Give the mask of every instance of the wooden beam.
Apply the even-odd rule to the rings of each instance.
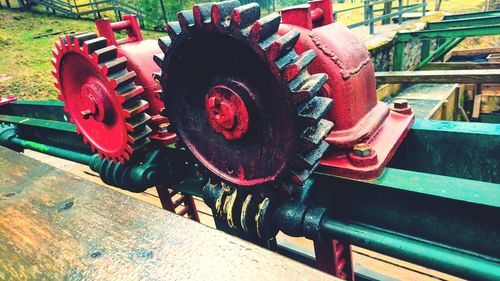
[[[249,243],[126,196],[44,164],[0,146],[0,169],[5,176],[0,176],[0,269],[2,280],[57,280],[72,279],[95,280],[195,280],[218,279],[231,280],[237,277],[242,280],[301,280],[303,275],[312,280],[340,280],[314,269]]]
[[[443,62],[445,63],[439,62],[428,62],[421,70],[463,70],[486,69],[500,69],[500,62],[479,62],[481,63],[473,62]]]
[[[464,83],[477,84],[490,83],[492,84],[499,83],[500,79],[500,69],[490,69],[486,70],[482,69],[476,70],[447,70],[411,71],[380,72],[378,72],[375,75],[378,83],[385,84],[435,83]]]

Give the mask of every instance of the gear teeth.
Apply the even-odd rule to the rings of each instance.
[[[56,70],[52,70],[54,71],[51,71],[51,73],[53,76],[53,77],[57,79],[58,77],[58,72],[57,74]],[[59,88],[56,86],[55,84],[56,88]]]
[[[102,64],[108,61],[112,60],[117,57],[118,53],[117,51],[117,47],[113,45],[111,45],[104,48],[96,50],[94,53],[93,58],[98,64]]]
[[[189,32],[195,24],[195,22],[193,12],[192,10],[183,10],[185,11],[180,11],[177,16],[178,16],[178,23],[179,23],[182,30],[185,31]]]
[[[290,53],[297,42],[300,36],[300,32],[295,29],[292,29],[284,35],[279,38],[280,39],[273,41],[267,52],[268,60],[270,61],[274,61]]]
[[[130,132],[134,131],[139,129],[139,127],[147,124],[151,119],[150,115],[149,115],[145,113],[144,114],[140,114],[132,117],[128,119],[126,123],[127,129]]]
[[[298,115],[301,122],[306,125],[309,126],[313,125],[319,122],[323,116],[325,116],[332,106],[333,104],[333,100],[329,98],[317,96],[312,99],[302,107],[299,111]]]
[[[244,29],[250,28],[252,24],[260,18],[260,6],[256,3],[252,3],[235,8],[232,13],[231,18],[230,26],[231,32],[235,35],[239,35],[243,33],[248,33]]]
[[[145,147],[151,142],[149,138],[147,136],[153,131],[148,127],[146,126],[148,129],[147,133],[141,138],[136,140],[136,142],[131,146],[129,146],[132,151],[130,153],[132,154],[143,149]]]
[[[107,75],[113,75],[126,69],[127,64],[127,60],[125,57],[121,57],[108,62],[106,62],[103,66],[103,70],[106,76]]]
[[[160,72],[156,72],[154,73],[153,74],[153,78],[157,83],[161,83],[160,82],[162,78],[162,73]]]
[[[141,99],[133,99],[127,101],[123,104],[123,108],[124,112],[126,118],[130,118],[130,117],[143,112],[148,108],[149,108],[149,104],[145,101]]]
[[[164,58],[164,54],[155,54],[153,57],[154,62],[161,68],[163,64]]]
[[[115,80],[116,85],[115,89],[118,89],[123,87],[133,82],[136,77],[136,73],[133,71],[131,71],[119,76],[113,79]]]
[[[103,37],[99,37],[97,38],[85,41],[83,44],[84,51],[89,55],[92,55],[96,50],[107,47],[107,39]]]
[[[57,66],[57,62],[56,58],[52,58],[51,61],[51,63],[54,67],[55,69]]]
[[[291,172],[292,176],[292,180],[297,184],[300,185],[304,185],[307,180],[312,174],[317,167],[319,166],[320,162],[318,162],[320,161],[316,162],[314,166],[310,169],[296,170],[292,170]]]
[[[214,26],[220,30],[225,29],[228,27],[231,21],[231,14],[235,8],[241,5],[239,1],[233,0],[235,1],[225,1],[213,4],[211,11],[211,21]]]
[[[286,82],[290,82],[292,80],[296,77],[308,67],[316,57],[316,54],[314,50],[308,50],[302,54],[286,67],[283,72],[283,78]]]
[[[299,55],[295,52],[294,48],[300,38],[301,33],[294,28],[281,36],[278,31],[282,17],[277,13],[273,13],[260,19],[260,6],[256,3],[252,3],[241,6],[238,0],[233,0],[216,3],[197,4],[193,7],[192,11],[183,11],[178,14],[179,21],[167,24],[168,37],[160,38],[158,42],[163,54],[154,56],[154,60],[164,72],[154,75],[156,81],[161,81],[163,91],[168,88],[165,79],[173,50],[178,47],[183,40],[189,40],[191,34],[198,32],[216,32],[230,36],[249,46],[264,61],[280,83],[288,87],[288,91],[295,104],[297,128],[295,137],[299,146],[291,160],[287,165],[288,177],[282,185],[296,186],[304,184],[319,164],[321,158],[328,148],[328,143],[324,140],[333,128],[333,123],[322,118],[330,109],[332,105],[332,99],[317,96],[327,81],[327,74],[319,74],[311,75],[306,68],[312,63],[316,56],[315,50],[308,50]],[[211,181],[220,182],[221,178],[211,176]],[[163,114],[169,115],[167,107]],[[142,124],[136,126],[142,128]],[[166,96],[161,99],[166,100]]]
[[[174,40],[181,35],[182,30],[180,25],[179,22],[168,22],[166,28],[167,26],[167,32],[170,38]]]
[[[253,24],[248,37],[249,42],[256,44],[262,43],[272,36],[275,35],[279,27],[281,20],[281,16],[277,13],[272,13],[260,19]]]
[[[161,50],[165,53],[167,52],[172,43],[171,38],[167,36],[163,37],[161,37],[158,39],[158,43]]]
[[[309,127],[301,134],[301,138],[304,142],[305,147],[314,147],[318,146],[323,139],[325,139],[330,132],[333,128],[334,123],[330,121],[325,119],[321,119],[316,125]]]
[[[322,141],[318,147],[314,149],[308,151],[304,151],[303,153],[298,155],[297,168],[307,169],[311,169],[315,167],[316,165],[320,160],[323,155],[328,149],[329,145],[326,141]]]
[[[211,13],[212,5],[215,3],[210,2],[208,3],[204,3],[198,4],[193,7],[193,12],[195,24],[200,27],[202,27],[207,24],[211,23]]]
[[[76,34],[73,36],[70,35],[70,39],[73,44],[75,38],[76,39],[78,40],[74,43],[78,42],[79,46],[82,46],[85,41],[95,39],[97,38],[97,35],[95,33],[91,32],[83,32],[79,34]]]
[[[117,93],[122,99],[122,103],[132,99],[133,98],[143,93],[144,91],[142,86],[136,86],[133,84],[132,84],[128,87],[126,87],[117,89]]]
[[[148,127],[150,126],[145,126],[140,130],[136,130],[128,134],[128,142],[131,144],[139,144],[141,143],[140,140],[145,138],[146,140],[147,138],[147,136],[153,131]],[[136,148],[134,145],[133,149]]]
[[[318,93],[326,82],[328,78],[326,74],[322,74],[307,75],[304,73],[298,76],[290,82],[289,86],[290,90],[294,93],[293,100],[298,104],[302,103],[314,96]]]

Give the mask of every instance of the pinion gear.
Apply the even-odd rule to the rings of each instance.
[[[94,33],[77,33],[62,37],[54,44],[52,64],[55,69],[52,73],[57,80],[54,85],[60,92],[59,99],[64,102],[64,110],[70,115],[70,121],[76,125],[77,132],[83,136],[84,142],[90,144],[92,151],[97,151],[100,157],[105,157],[109,160],[124,162],[130,159],[135,152],[142,149],[150,143],[149,136],[151,130],[148,124],[151,118],[146,112],[149,106],[147,102],[141,99],[143,88],[134,84],[134,80],[136,76],[135,72],[127,70],[127,58],[119,57],[116,46],[108,44],[106,38],[98,36]]]
[[[332,100],[318,95],[327,80],[327,74],[309,74],[306,68],[317,54],[311,49],[299,55],[293,49],[301,34],[295,29],[283,35],[277,34],[281,19],[276,12],[260,19],[260,7],[256,3],[241,5],[237,0],[224,2],[197,4],[193,9],[179,12],[177,22],[170,22],[167,26],[168,36],[158,39],[163,53],[153,58],[163,71],[158,75],[162,88],[166,112],[180,138],[186,146],[209,171],[212,182],[222,181],[236,187],[253,187],[303,184],[318,165],[321,157],[328,147],[324,139],[333,127],[333,123],[322,118],[332,106]]]

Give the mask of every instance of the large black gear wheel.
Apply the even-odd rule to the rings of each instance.
[[[255,3],[241,5],[237,0],[224,2],[198,4],[191,10],[178,12],[178,22],[170,22],[167,26],[168,36],[159,39],[159,45],[163,52],[153,58],[163,71],[157,76],[162,86],[162,98],[166,106],[165,112],[182,142],[208,170],[212,183],[223,182],[231,186],[248,190],[262,190],[257,187],[291,187],[304,184],[317,166],[328,145],[325,139],[333,127],[333,123],[322,118],[332,106],[332,100],[318,95],[327,80],[327,74],[309,74],[306,68],[317,55],[310,49],[299,56],[293,49],[301,34],[295,29],[283,35],[278,34],[281,17],[276,12],[260,19],[260,6]]]

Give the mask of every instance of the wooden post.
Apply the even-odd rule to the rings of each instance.
[[[399,4],[398,2],[398,24],[401,25],[403,20],[402,18],[403,14],[403,0],[398,0]]]
[[[391,13],[392,11],[392,2],[385,2],[384,5],[383,11],[383,15],[386,15]],[[389,24],[391,19],[389,18],[382,20],[382,25]]]
[[[373,11],[374,13],[373,8],[373,4],[371,3],[369,3],[368,9],[370,22],[369,25],[369,30],[370,34],[373,34],[374,32],[374,25],[373,18],[374,18]]]

